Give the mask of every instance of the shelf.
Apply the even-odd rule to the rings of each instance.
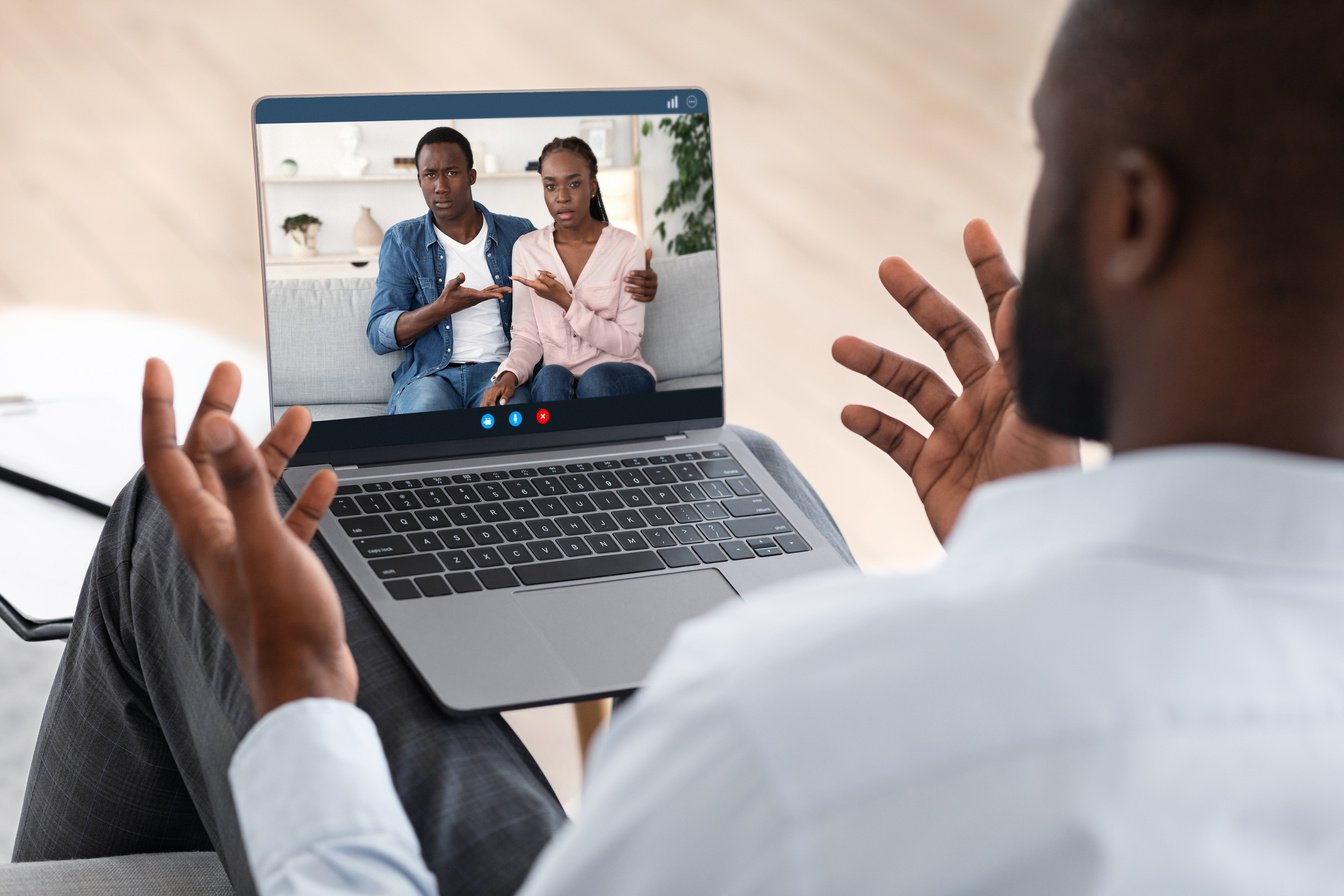
[[[267,255],[265,259],[265,265],[304,265],[354,263],[377,263],[379,257],[378,253],[368,255],[364,254],[349,253],[347,254],[321,254],[314,256],[297,257],[291,256],[277,256]]]
[[[347,177],[336,175],[297,175],[293,176],[269,175],[261,177],[261,183],[269,185],[289,184],[340,185],[379,183],[417,183],[416,175],[409,172],[405,174],[384,174]],[[477,171],[477,180],[502,179],[539,178],[539,173],[535,171],[515,171],[488,173]],[[613,166],[600,169],[599,174],[636,171],[634,166]]]

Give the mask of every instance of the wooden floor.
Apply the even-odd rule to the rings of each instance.
[[[887,254],[904,255],[983,320],[983,308],[960,249],[960,229],[974,215],[991,219],[1013,258],[1020,258],[1026,209],[1037,168],[1026,106],[1064,0],[882,0],[824,3],[600,0],[555,4],[502,0],[474,8],[417,0],[383,4],[342,0],[237,0],[211,5],[158,0],[6,0],[0,8],[0,304],[142,310],[188,319],[260,346],[263,338],[249,115],[251,101],[265,94],[410,90],[695,85],[707,90],[713,107],[729,419],[773,435],[818,489],[865,567],[913,568],[939,552],[907,481],[892,463],[839,426],[839,408],[851,400],[898,405],[832,363],[828,346],[837,335],[853,332],[918,354],[946,370],[935,346],[904,319],[876,282],[876,264]],[[52,364],[85,364],[96,377],[98,358],[62,358],[59,333],[39,333],[52,347]]]

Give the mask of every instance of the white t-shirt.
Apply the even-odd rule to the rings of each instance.
[[[501,362],[508,356],[509,344],[502,327],[498,300],[487,300],[477,305],[460,311],[451,316],[453,362]],[[495,285],[485,257],[487,228],[483,222],[478,234],[467,244],[458,243],[435,227],[435,234],[445,254],[446,278],[451,279],[465,272],[464,288],[484,289]]]

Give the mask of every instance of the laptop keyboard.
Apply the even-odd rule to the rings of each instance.
[[[804,552],[811,549],[725,448],[667,454],[644,454],[593,461],[534,467],[514,467],[411,479],[392,479],[340,486],[330,508],[393,599],[412,599],[485,590],[555,583]]]

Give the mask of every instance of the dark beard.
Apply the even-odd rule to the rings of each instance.
[[[1083,283],[1080,228],[1075,214],[1066,215],[1042,248],[1028,254],[1021,292],[1017,303],[1015,333],[1018,402],[1030,422],[1062,435],[1098,441],[1108,440],[1109,367],[1102,348],[1096,311]]]

